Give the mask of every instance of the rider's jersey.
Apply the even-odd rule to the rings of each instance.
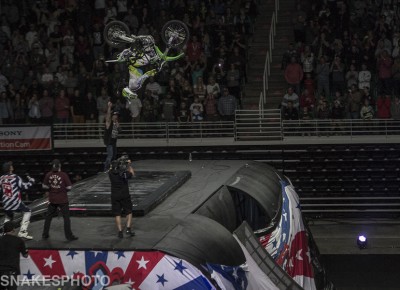
[[[4,210],[14,210],[18,209],[21,203],[21,190],[25,190],[32,186],[32,182],[23,182],[21,178],[14,174],[7,174],[0,177],[0,194],[2,197],[2,202]]]

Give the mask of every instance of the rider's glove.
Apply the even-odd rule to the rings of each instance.
[[[33,184],[35,183],[35,179],[29,176],[27,176],[28,181]]]

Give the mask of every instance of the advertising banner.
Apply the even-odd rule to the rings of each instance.
[[[36,151],[51,150],[53,149],[52,130],[51,126],[19,126],[7,127],[3,126],[5,127],[0,127],[0,151]]]

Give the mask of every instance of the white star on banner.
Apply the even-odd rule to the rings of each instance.
[[[94,255],[95,258],[100,252],[100,254],[104,252],[100,251],[92,251]]]
[[[142,268],[147,269],[146,265],[149,261],[150,260],[145,261],[143,255],[141,259],[142,260],[137,260],[137,262],[139,265],[138,269]]]
[[[52,264],[56,262],[56,261],[52,259],[52,255],[51,254],[48,258],[44,258],[45,262],[44,267],[48,266],[48,267],[52,268]]]
[[[296,254],[296,259],[299,260],[303,260],[302,253],[302,249],[299,249]]]

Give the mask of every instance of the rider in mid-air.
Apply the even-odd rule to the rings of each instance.
[[[129,48],[123,50],[118,56],[117,61],[120,62],[126,62],[128,65],[129,73],[130,77],[128,87],[125,87],[122,91],[122,95],[129,100],[137,97],[136,91],[140,89],[145,80],[149,77],[154,75],[161,70],[165,62],[174,61],[182,57],[185,53],[181,53],[176,56],[167,56],[170,46],[168,43],[167,48],[163,54],[155,44],[154,38],[150,35],[140,36],[131,35],[134,40]],[[142,67],[150,64],[157,67],[143,73]]]

